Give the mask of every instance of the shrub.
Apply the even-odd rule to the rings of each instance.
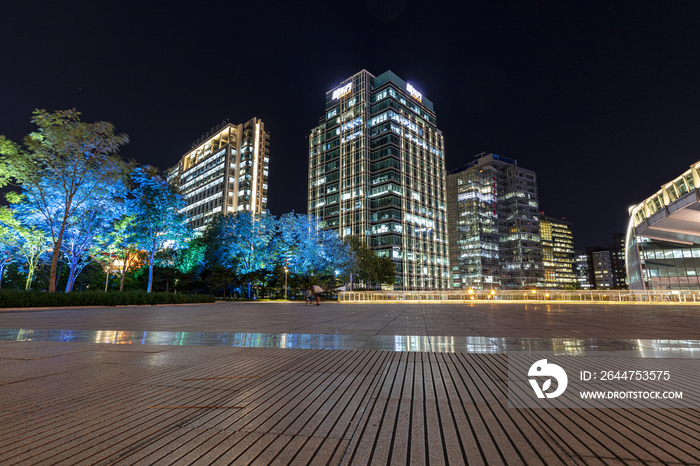
[[[13,290],[0,290],[0,308],[45,307],[99,306],[142,305],[198,303],[212,303],[217,299],[212,295],[132,292],[111,292],[107,293],[96,291],[87,292],[53,293],[34,291],[25,292]]]

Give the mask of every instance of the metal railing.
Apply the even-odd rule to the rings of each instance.
[[[339,292],[338,301],[344,303],[383,302],[464,302],[484,301],[501,302],[540,302],[595,303],[667,303],[700,304],[700,291],[640,291],[618,290],[603,291],[595,290],[510,290],[461,290],[457,291],[361,291]]]

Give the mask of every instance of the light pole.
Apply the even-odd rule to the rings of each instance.
[[[285,267],[285,299],[287,299],[287,279],[288,269],[289,268]]]

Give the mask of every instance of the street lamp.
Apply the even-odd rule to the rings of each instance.
[[[286,266],[284,270],[285,272],[285,299],[287,299],[287,279],[288,269]]]

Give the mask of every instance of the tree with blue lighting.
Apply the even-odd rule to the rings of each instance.
[[[310,279],[324,275],[334,275],[336,270],[344,274],[354,261],[351,249],[342,241],[337,233],[331,230],[321,230],[317,219],[313,216],[298,214],[292,212],[281,216],[278,220],[278,232],[275,243],[279,262],[288,267],[291,272],[299,275],[306,276]]]
[[[275,256],[272,246],[277,230],[275,218],[268,213],[254,214],[248,211],[242,211],[233,214],[218,216],[210,225],[207,236],[214,245],[218,263],[229,266],[235,265],[239,275],[247,283],[247,296],[251,297],[251,285],[260,279],[261,273],[272,270]]]
[[[30,290],[36,269],[41,259],[50,249],[48,232],[43,227],[43,216],[32,202],[27,202],[27,198],[14,192],[6,193],[6,197],[11,204],[12,215],[11,219],[5,218],[5,225],[11,230],[10,234],[16,238],[16,250],[20,259],[18,262],[27,274],[25,285],[25,290]]]
[[[180,212],[186,205],[185,200],[167,180],[158,173],[157,169],[147,166],[136,168],[131,175],[131,180],[133,187],[130,194],[135,199],[135,218],[132,226],[135,240],[139,248],[146,252],[146,260],[149,270],[147,292],[151,293],[153,282],[153,270],[156,263],[156,253],[168,247],[176,249],[186,246],[186,242],[192,237],[184,215]]]
[[[7,175],[23,185],[30,196],[35,196],[34,202],[48,225],[48,236],[52,244],[52,252],[48,292],[54,292],[56,288],[56,272],[64,236],[72,218],[94,197],[118,180],[123,172],[123,163],[115,154],[120,147],[128,142],[128,136],[124,134],[115,134],[113,125],[107,122],[85,123],[80,121],[80,113],[74,109],[51,112],[38,109],[33,112],[32,123],[37,124],[38,130],[26,137],[24,143],[26,150],[21,150],[15,145],[3,138],[0,145],[3,158],[0,162],[0,167],[11,167]]]

